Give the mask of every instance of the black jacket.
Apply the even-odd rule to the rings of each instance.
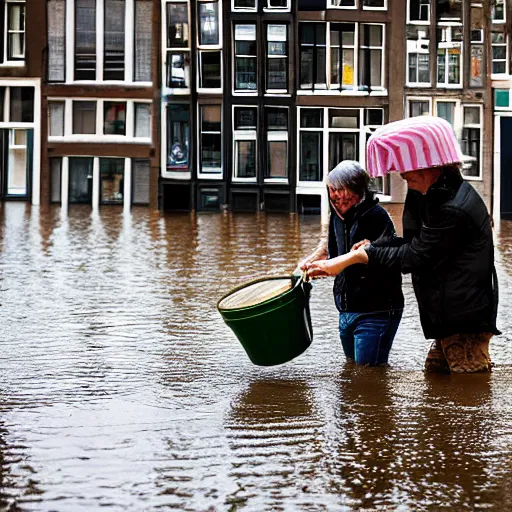
[[[374,272],[365,265],[360,264],[349,267],[336,276],[334,286],[335,303],[339,311],[362,312],[371,312],[384,311],[403,308],[404,301],[401,286],[401,276],[399,268],[388,272]],[[331,206],[328,242],[329,259],[349,252],[354,243],[366,239],[373,241],[381,237],[394,237],[395,229],[392,221],[388,214],[378,203],[378,199],[371,194],[360,204],[350,209],[344,219],[340,218]]]
[[[407,195],[403,217],[404,238],[377,242],[368,248],[369,268],[383,272],[400,269],[402,273],[411,273],[425,337],[438,339],[456,334],[486,332],[497,334],[496,317],[498,297],[496,276],[494,269],[494,251],[491,221],[484,202],[471,185],[463,180],[459,172],[446,171],[424,196],[411,190]]]

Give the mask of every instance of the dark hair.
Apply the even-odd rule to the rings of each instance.
[[[358,162],[350,160],[344,160],[337,165],[326,177],[326,184],[335,190],[340,190],[346,188],[361,197],[363,197],[371,192],[370,188],[370,178],[368,174],[361,166]]]

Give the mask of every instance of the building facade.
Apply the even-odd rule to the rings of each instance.
[[[364,165],[367,138],[382,124],[409,116],[435,114],[451,122],[465,156],[463,172],[498,216],[512,214],[512,181],[508,177],[508,134],[512,129],[512,81],[510,71],[510,1],[500,0],[47,0],[42,2],[0,0],[0,20],[5,30],[0,46],[0,103],[1,197],[60,204],[146,204],[166,210],[206,210],[318,212],[326,203],[323,179],[341,159],[356,159]],[[401,202],[406,189],[400,177],[392,175],[374,182],[383,201]]]

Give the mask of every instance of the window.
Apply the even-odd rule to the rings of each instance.
[[[255,11],[257,8],[257,0],[232,0],[232,6],[233,10],[246,10]]]
[[[149,160],[132,160],[132,204],[137,205],[148,205],[150,198],[150,164]]]
[[[500,32],[491,32],[491,39],[492,61],[492,74],[508,74],[507,57],[507,39],[504,33]]]
[[[198,2],[199,20],[199,45],[202,46],[211,45],[216,46],[220,45],[219,14],[219,2],[218,1],[208,2]]]
[[[439,101],[436,103],[437,111],[437,116],[443,118],[453,126],[455,126],[455,117],[456,103],[448,101]]]
[[[100,174],[100,204],[123,204],[124,194],[124,178],[125,158],[99,158]]]
[[[65,105],[65,101],[49,101],[48,104],[49,126],[49,136],[64,136],[64,127]]]
[[[27,197],[28,191],[29,159],[27,159],[27,155],[29,144],[28,140],[29,136],[29,131],[32,135],[32,131],[21,129],[13,129],[9,131],[9,147],[7,161],[7,196]]]
[[[413,117],[425,115],[430,115],[430,99],[422,100],[416,100],[408,99],[408,108],[407,117]]]
[[[126,135],[126,102],[114,102],[106,101],[104,104],[104,128],[103,133],[106,135]]]
[[[199,51],[199,88],[204,89],[221,89],[222,85],[221,58],[221,51]]]
[[[151,82],[152,42],[152,2],[137,0],[135,2],[135,20],[134,49],[135,53],[134,64],[134,81]]]
[[[135,117],[135,121],[134,134],[136,138],[151,138],[151,105],[148,103],[134,103]]]
[[[96,4],[95,0],[76,0],[75,7],[75,65],[74,76],[75,80],[96,80]]]
[[[171,171],[189,171],[190,129],[190,114],[188,105],[168,105],[167,110],[168,115],[167,126],[167,169]]]
[[[483,56],[484,54],[484,48],[483,44],[484,40],[484,13],[482,4],[471,4],[470,17],[471,15],[471,35],[470,39],[471,45],[470,57],[471,61],[470,70],[470,86],[475,87],[483,87],[484,68],[483,70],[484,62]]]
[[[356,0],[328,0],[328,7],[335,8],[356,8]]]
[[[220,105],[203,105],[200,109],[200,161],[199,168],[201,173],[218,174],[222,173],[222,145],[221,126],[222,110]]]
[[[463,125],[461,147],[465,160],[463,164],[463,173],[466,177],[481,178],[481,133],[482,129],[481,120],[481,107],[477,105],[475,106],[463,106]]]
[[[96,101],[73,101],[73,134],[96,134]]]
[[[355,24],[351,23],[335,24],[331,23],[330,28],[331,58],[330,89],[352,89],[354,85],[355,53]]]
[[[408,0],[408,22],[412,23],[423,24],[430,24],[430,0]]]
[[[267,82],[266,86],[268,91],[274,92],[279,91],[287,92],[288,88],[288,63],[287,40],[287,25],[280,25],[271,24],[267,26],[267,71],[266,76]]]
[[[462,87],[462,45],[463,27],[446,27],[438,30],[437,69],[437,85],[441,87]]]
[[[265,121],[267,137],[267,163],[265,171],[265,179],[288,179],[288,108],[272,108],[268,107],[265,111]]]
[[[381,91],[384,86],[384,25],[380,24],[332,23],[313,23],[305,22],[299,24],[300,58],[299,81],[299,88],[303,90],[320,89],[326,89],[342,91],[358,90],[368,92],[376,89]],[[330,68],[328,74],[326,69],[327,63],[327,49],[330,56]],[[326,42],[326,30],[329,30],[329,46]]]
[[[290,10],[290,0],[265,0],[266,2],[266,9],[271,10]]]
[[[492,3],[492,22],[495,23],[504,23],[506,18],[505,17],[505,0],[494,0]]]
[[[69,157],[69,204],[81,203],[92,204],[92,199],[93,166],[93,158],[75,157]]]
[[[7,42],[5,54],[3,60],[8,62],[19,61],[23,61],[25,58],[25,8],[26,10],[25,0],[6,0],[6,42]],[[0,19],[4,17],[1,15]]]
[[[51,203],[60,203],[61,201],[62,172],[62,158],[61,157],[57,158],[50,158],[50,181],[51,195],[50,199]]]
[[[383,87],[383,25],[364,24],[360,24],[359,37],[359,79],[358,83],[360,89],[367,90],[377,87]]]
[[[429,40],[424,38],[425,33],[419,30],[420,38],[419,40],[407,40],[407,85],[413,85],[430,86],[430,47]]]
[[[257,107],[234,107],[234,179],[239,180],[256,181],[256,155],[257,133]]]
[[[386,8],[386,0],[362,0],[362,3],[363,9],[376,9],[381,10]]]
[[[9,87],[9,113],[10,111],[9,121],[13,122],[34,123],[34,87]]]
[[[438,23],[462,23],[463,5],[463,0],[438,0],[436,3],[436,18]]]
[[[360,113],[359,109],[328,109],[329,129],[329,146],[328,150],[329,160],[329,171],[338,165],[338,163],[344,160],[359,160],[359,133]]]
[[[167,73],[166,84],[168,88],[183,89],[190,89],[190,35],[189,26],[188,3],[182,2],[168,2],[167,7],[167,61],[166,59]]]
[[[299,148],[299,181],[321,181],[323,178],[323,134],[322,130],[323,126],[323,109],[300,109],[300,125]]]
[[[234,28],[235,50],[235,90],[257,91],[257,55],[256,32],[256,25],[252,24],[235,24]]]
[[[61,81],[65,81],[65,65],[66,55],[65,44],[66,40],[65,35],[66,15],[65,0],[48,0],[47,7],[48,29],[47,28],[48,46],[48,79],[50,82]]]
[[[125,68],[125,0],[105,0],[105,7],[104,12],[105,16],[104,23],[104,63],[103,80],[124,80]]]
[[[326,23],[299,23],[299,30],[300,52],[300,89],[326,89],[327,85],[326,74]]]

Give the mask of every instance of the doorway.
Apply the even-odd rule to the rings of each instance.
[[[500,124],[501,122],[500,131],[501,158],[500,165],[500,189],[500,208],[501,210],[500,215],[502,219],[512,220],[512,117],[501,117]]]

